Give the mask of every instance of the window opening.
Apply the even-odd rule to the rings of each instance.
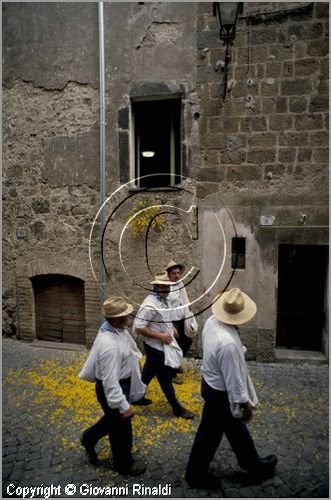
[[[232,252],[231,265],[233,269],[245,269],[246,246],[246,242],[245,238],[241,237],[236,237],[232,238]]]
[[[132,101],[132,107],[134,127],[134,174],[137,181],[137,187],[170,187],[180,183],[181,163],[180,141],[181,119],[181,103],[180,99],[167,99],[165,100],[137,101]],[[151,174],[163,174],[161,175],[153,176],[141,179],[141,177]]]

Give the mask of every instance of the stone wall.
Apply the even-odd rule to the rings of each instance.
[[[94,277],[99,278],[100,256],[100,240],[98,219],[94,227],[90,255],[89,250],[90,232],[99,207],[99,126],[98,7],[96,3],[79,4],[58,3],[44,4],[8,3],[3,5],[4,27],[4,241],[4,333],[17,335],[26,340],[34,339],[34,305],[31,279],[35,275],[26,268],[30,263],[43,274],[56,272],[81,278],[85,284],[86,315],[88,344],[96,333],[100,307],[98,291]],[[104,8],[105,28],[106,96],[106,198],[130,178],[130,99],[182,95],[183,153],[194,171],[193,151],[197,149],[198,126],[190,121],[196,105],[195,93],[195,9],[187,9],[187,5],[122,3],[105,3]],[[118,251],[119,235],[130,211],[139,198],[138,194],[112,220],[106,231],[105,262],[108,275],[105,293],[120,293],[138,304],[145,292],[141,285],[148,286],[150,275],[145,263],[145,249],[143,236],[132,238],[128,230],[123,251],[128,275],[123,272]],[[152,274],[158,272],[171,257],[189,262],[192,252],[192,243],[175,216],[168,216],[163,231],[151,231],[149,246],[149,263]],[[149,195],[153,203],[173,203],[187,209],[184,197],[178,199],[176,191]],[[106,220],[113,207],[109,202],[104,210]],[[131,186],[127,186],[124,196],[129,195]],[[93,311],[96,321],[90,320]],[[133,289],[132,281],[139,284]],[[194,220],[185,222],[194,225]]]
[[[23,339],[31,341],[35,338],[34,319],[34,301],[31,279],[36,273],[47,274],[55,272],[84,279],[86,307],[86,332],[88,344],[94,335],[99,318],[91,319],[91,304],[98,300],[98,292],[88,266],[88,241],[91,223],[99,205],[98,182],[98,163],[99,149],[98,122],[99,118],[97,8],[92,4],[81,4],[77,23],[77,4],[49,4],[5,3],[3,9],[4,71],[3,75],[4,145],[3,151],[4,165],[3,195],[4,199],[4,223],[3,256],[4,284],[3,288],[5,312],[4,332],[15,333]]]
[[[219,211],[222,203],[232,215],[239,235],[247,239],[246,271],[235,272],[232,283],[245,289],[257,302],[258,312],[250,327],[242,330],[249,348],[248,354],[262,361],[269,361],[274,359],[277,306],[277,247],[283,229],[287,227],[292,236],[286,242],[294,244],[328,244],[328,67],[328,3],[246,3],[238,22],[236,35],[231,52],[226,99],[223,104],[224,64],[225,50],[220,40],[210,4],[201,2],[198,13],[197,51],[197,84],[201,111],[199,121],[201,163],[196,176],[205,183],[204,204],[208,212]],[[261,215],[273,215],[275,232],[267,235],[268,229],[260,225]],[[205,250],[214,240],[206,227],[201,233]],[[205,274],[210,262],[202,249],[202,266]],[[236,234],[228,227],[228,239]],[[303,222],[300,217],[302,213],[308,216]],[[320,227],[318,237],[315,228]]]
[[[228,92],[224,105],[221,98],[222,90],[224,49],[217,35],[216,22],[211,13],[211,6],[207,3],[200,5],[197,45],[198,70],[197,79],[202,112],[200,120],[200,142],[203,163],[198,175],[204,181],[212,180],[218,182],[223,192],[231,190],[231,194],[243,193],[248,182],[251,195],[260,194],[274,204],[281,190],[279,199],[289,205],[289,198],[308,201],[314,199],[320,206],[327,202],[326,182],[328,159],[328,3],[304,4],[299,8],[291,3],[278,5],[279,14],[254,15],[251,10],[263,9],[266,4],[246,4],[244,12],[240,18],[232,51],[232,59],[229,70]],[[310,189],[313,183],[315,192]]]
[[[117,201],[132,195],[111,220],[105,232],[106,293],[121,293],[137,305],[146,293],[150,273],[158,272],[171,257],[200,269],[199,278],[189,287],[191,299],[209,291],[195,311],[207,309],[199,315],[200,326],[210,312],[208,306],[215,295],[228,284],[241,287],[257,301],[258,313],[253,322],[242,330],[249,356],[270,361],[274,358],[275,337],[278,242],[327,244],[328,202],[328,2],[246,3],[239,19],[229,68],[227,97],[223,104],[224,52],[212,13],[212,3],[115,3],[104,3],[105,24],[106,124],[106,197],[133,178],[131,100],[180,96],[182,100],[182,172],[195,183],[184,182],[182,187],[192,193],[160,190],[149,194],[152,203],[173,205],[187,211],[193,203],[199,210],[183,216],[181,222],[175,214],[167,215],[163,231],[151,231],[148,249],[150,270],[146,267],[144,237],[133,238],[128,230],[123,240],[122,255],[126,273],[119,257],[120,233],[134,204],[145,196],[127,185],[119,192]],[[85,286],[87,337],[90,344],[100,319],[98,287],[93,275],[99,276],[100,255],[98,219],[92,232],[91,251],[89,255],[89,237],[99,206],[99,128],[98,7],[96,3],[7,3],[3,5],[4,47],[3,101],[4,119],[4,226],[3,257],[4,331],[33,341],[34,302],[30,279],[38,272],[46,274],[56,271],[83,279]],[[229,249],[234,235],[246,237],[246,270],[233,273]],[[273,232],[260,225],[260,215],[274,215]],[[227,251],[215,225],[215,214],[223,225]],[[113,209],[113,198],[105,208],[106,220]],[[200,340],[198,336],[192,353],[200,353]],[[222,275],[213,283],[223,258]],[[190,238],[187,228],[193,230],[194,238]]]

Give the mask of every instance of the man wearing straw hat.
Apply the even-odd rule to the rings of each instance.
[[[173,283],[168,297],[168,301],[172,314],[173,323],[178,333],[177,341],[183,352],[183,356],[185,357],[192,343],[192,339],[185,334],[185,319],[189,314],[189,308],[185,307],[189,302],[186,290],[184,284],[180,281],[183,272],[185,268],[183,264],[177,263],[173,260],[170,260],[166,266],[166,270],[169,278]],[[173,382],[181,384],[182,380],[177,376],[173,380]],[[181,374],[184,370],[180,367],[177,372]]]
[[[187,410],[181,405],[176,396],[172,381],[176,373],[175,366],[178,368],[182,359],[182,352],[175,339],[177,333],[172,324],[171,312],[168,305],[167,298],[172,283],[169,279],[167,273],[163,272],[156,275],[154,280],[149,283],[153,285],[153,291],[144,300],[137,314],[133,324],[133,332],[143,336],[144,346],[146,358],[142,373],[142,382],[148,386],[152,379],[156,376],[162,390],[167,400],[171,406],[175,416],[190,419],[194,417],[193,413]],[[177,365],[171,365],[167,360],[167,355],[169,351],[169,347],[172,348],[175,354],[179,354]],[[145,398],[135,404],[147,404],[151,401]]]
[[[256,312],[256,304],[238,288],[234,288],[222,294],[216,299],[212,307],[212,316],[207,319],[202,334],[203,355],[202,378],[202,395],[205,402],[201,420],[194,440],[186,470],[186,480],[191,486],[212,489],[220,487],[220,479],[209,474],[209,466],[222,439],[223,433],[226,435],[238,461],[240,467],[245,470],[256,479],[262,480],[272,475],[277,463],[277,459],[274,455],[270,455],[265,458],[260,458],[246,424],[253,416],[258,402],[252,381],[249,376],[244,356],[244,349],[239,338],[237,325],[241,325],[252,319]]]
[[[133,306],[125,302],[124,298],[117,296],[112,296],[104,302],[102,310],[106,320],[102,325],[95,340],[87,360],[79,375],[82,379],[96,382],[96,395],[104,413],[97,423],[84,431],[81,437],[81,444],[85,449],[90,463],[95,464],[99,463],[95,448],[98,441],[103,437],[108,435],[112,452],[114,469],[122,474],[134,476],[142,473],[146,470],[146,465],[132,457],[132,423],[133,411],[130,403],[131,399],[139,399],[144,395],[146,387],[141,381],[138,360],[142,355],[133,339],[126,328],[128,323],[129,314],[133,311]]]

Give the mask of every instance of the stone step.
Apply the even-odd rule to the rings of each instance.
[[[75,344],[62,342],[44,341],[40,340],[36,340],[32,342],[25,345],[27,345],[31,347],[40,348],[58,349],[65,350],[75,351],[79,351],[83,352],[87,350],[85,345]]]
[[[323,364],[328,363],[328,357],[323,354],[323,353],[315,351],[304,350],[288,349],[275,349],[275,362],[282,363],[298,363],[303,364],[301,363],[316,364]]]

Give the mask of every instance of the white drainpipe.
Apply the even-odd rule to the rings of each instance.
[[[105,124],[106,126],[105,117],[105,71],[104,38],[104,17],[103,2],[98,2],[99,33],[99,85],[100,91],[99,95],[100,107],[100,183],[100,208],[103,204],[105,199]],[[104,227],[104,210],[101,210],[100,215],[100,252],[99,269],[100,291],[100,298],[102,304],[105,299],[105,272],[102,261],[102,256],[101,239]]]

